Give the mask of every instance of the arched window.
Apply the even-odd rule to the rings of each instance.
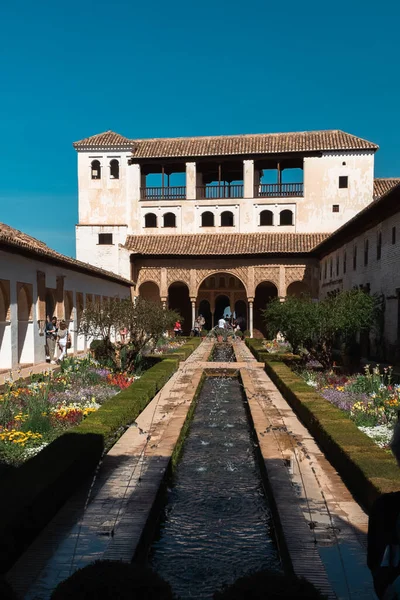
[[[165,213],[163,219],[163,226],[166,227],[176,227],[176,218],[175,214],[171,213]]]
[[[116,159],[112,159],[110,162],[110,178],[113,179],[119,179],[119,161]]]
[[[208,211],[205,212],[201,214],[201,226],[204,227],[213,227],[214,225],[214,216],[212,212]]]
[[[263,210],[260,214],[260,221],[259,225],[262,226],[272,226],[273,224],[273,212],[269,210]]]
[[[284,210],[280,212],[280,225],[282,226],[289,225],[293,225],[293,212],[290,210]]]
[[[157,216],[153,213],[147,213],[145,216],[145,228],[156,228],[157,226]]]
[[[233,227],[234,225],[234,216],[232,212],[228,211],[225,211],[221,213],[221,227]]]
[[[95,180],[101,179],[101,168],[100,161],[98,160],[93,160],[91,163],[91,179],[97,179]]]

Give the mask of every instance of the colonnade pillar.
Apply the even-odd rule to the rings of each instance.
[[[196,317],[196,300],[195,298],[191,298],[192,314],[192,329],[194,329],[194,325]]]
[[[249,314],[249,324],[250,338],[253,338],[253,303],[254,299],[252,298],[248,298]]]

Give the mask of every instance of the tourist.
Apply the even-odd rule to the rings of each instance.
[[[199,314],[198,318],[200,326],[200,333],[203,328],[205,324],[205,319],[203,315],[201,314]]]
[[[367,563],[373,577],[375,590],[378,597],[390,600],[400,598],[400,491],[380,495],[374,504],[370,513],[368,532],[368,544]],[[400,466],[400,423],[398,420],[390,446],[399,466]]]
[[[55,364],[56,339],[57,337],[57,319],[54,315],[51,320],[48,314],[45,331],[46,339],[46,347],[45,345],[46,353],[46,360],[51,362],[51,364]]]
[[[67,346],[71,341],[69,332],[65,320],[61,320],[57,335],[58,346],[61,352],[60,357],[59,355],[58,361],[60,362],[64,359],[67,354]]]
[[[181,336],[183,333],[180,321],[179,320],[175,322],[174,329],[175,336]]]
[[[218,327],[221,329],[226,329],[226,325],[227,325],[225,320],[222,315],[222,317],[219,319],[218,323]]]
[[[199,318],[198,316],[195,320],[193,330],[193,334],[195,337],[199,337],[200,335],[201,327]]]

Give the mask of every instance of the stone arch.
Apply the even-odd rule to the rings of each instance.
[[[212,316],[210,302],[208,299],[202,299],[199,304],[198,311],[198,315],[201,315],[200,314],[204,317],[205,321],[204,330],[205,328],[208,332],[212,327]]]
[[[73,321],[73,296],[72,291],[65,291],[64,294],[64,318],[67,323],[68,326],[69,322]]]
[[[234,225],[234,215],[232,211],[223,211],[220,216],[220,221],[221,227],[233,227]]]
[[[12,365],[12,352],[10,314],[10,282],[5,280],[0,281],[0,369],[6,368],[9,369]]]
[[[273,222],[274,218],[273,212],[270,210],[264,210],[260,212],[259,219],[259,225],[262,226],[273,226]]]
[[[9,286],[9,282],[5,282],[0,281],[0,322],[5,322],[10,320],[10,301]],[[8,283],[8,287],[6,284]]]
[[[101,164],[99,160],[96,159],[91,162],[91,179],[92,179],[96,180],[101,179]]]
[[[139,297],[150,301],[157,302],[161,302],[160,295],[160,290],[158,284],[153,281],[148,280],[140,284],[139,289]]]
[[[163,227],[166,228],[175,228],[176,226],[176,216],[173,212],[168,212],[163,215]]]
[[[182,321],[182,329],[185,335],[189,335],[192,328],[192,315],[191,302],[189,292],[189,285],[183,281],[173,281],[168,288],[168,305],[171,310],[175,310],[180,314]]]
[[[120,171],[119,161],[116,159],[112,159],[110,162],[110,178],[113,179],[119,179],[119,169]]]
[[[154,213],[150,212],[145,214],[144,219],[144,227],[147,228],[157,228],[157,215]]]
[[[292,211],[288,209],[285,209],[280,212],[280,218],[279,225],[282,226],[288,226],[293,225],[293,211]]]
[[[55,298],[54,291],[50,289],[46,289],[45,301],[46,313],[46,317],[49,316],[51,320],[51,318],[56,315],[55,314],[56,302]]]
[[[32,295],[28,285],[26,284],[19,284],[18,295],[17,299],[18,315],[18,321],[27,321],[32,320]]]
[[[204,227],[214,227],[215,223],[214,215],[213,212],[209,211],[204,211],[201,215],[201,226]]]
[[[30,284],[19,283],[17,289],[17,305],[18,327],[18,363],[25,364],[30,364],[34,362],[34,351],[33,328],[32,320],[33,316],[32,285]]]
[[[208,278],[215,277],[218,275],[232,276],[238,280],[242,285],[247,295],[248,295],[246,283],[244,282],[243,277],[232,270],[226,269],[216,269],[214,270],[209,270],[206,274],[202,273],[199,281],[197,287],[197,296],[199,293],[199,291],[202,285]]]
[[[287,296],[294,296],[299,297],[302,295],[308,295],[310,294],[310,290],[309,286],[306,282],[302,281],[293,281],[288,285],[286,293]]]
[[[254,300],[253,333],[254,337],[266,336],[266,325],[262,316],[262,312],[266,307],[267,303],[278,296],[278,289],[274,282],[268,281],[262,281],[256,287]]]

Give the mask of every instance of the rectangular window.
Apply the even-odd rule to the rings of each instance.
[[[377,236],[377,260],[379,260],[381,259],[382,243],[382,235],[380,231]]]
[[[392,244],[396,244],[396,227],[394,227],[396,226],[392,227]]]
[[[335,213],[339,213],[339,205],[335,204],[333,205],[332,206],[332,212]]]
[[[101,245],[112,245],[113,243],[113,234],[111,233],[102,233],[98,234],[98,244]]]
[[[333,262],[331,257],[330,262],[330,278],[332,278],[333,274]]]
[[[339,188],[341,189],[348,188],[348,176],[339,176]]]
[[[338,278],[339,274],[339,255],[337,255],[336,260],[336,275]]]
[[[344,252],[343,261],[343,274],[346,274],[347,266],[347,256],[346,252]]]
[[[357,268],[357,246],[354,246],[353,253],[353,270],[356,270]]]
[[[364,264],[365,266],[368,265],[368,261],[369,255],[368,257],[369,251],[369,242],[367,238],[364,243]]]
[[[324,278],[326,281],[327,277],[327,262],[326,260],[324,267]]]

